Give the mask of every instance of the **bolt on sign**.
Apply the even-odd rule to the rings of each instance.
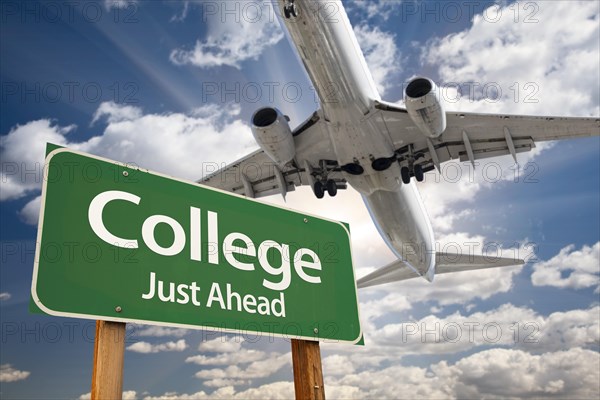
[[[33,308],[50,315],[262,334],[306,339],[358,343],[361,337],[356,290],[348,229],[344,224],[293,211],[108,160],[65,148],[48,147],[32,287]]]

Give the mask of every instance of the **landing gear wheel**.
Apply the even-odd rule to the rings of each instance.
[[[415,165],[414,168],[414,175],[416,179],[418,182],[422,182],[424,179],[424,175],[423,170],[421,165]]]
[[[315,195],[318,199],[322,199],[324,196],[325,191],[324,186],[321,182],[315,182],[315,184],[313,190]]]
[[[328,193],[330,197],[335,197],[337,193],[337,186],[336,182],[332,180],[328,180],[326,184],[326,188]]]
[[[408,167],[402,167],[401,170],[401,177],[404,184],[409,184],[410,182],[410,171]]]

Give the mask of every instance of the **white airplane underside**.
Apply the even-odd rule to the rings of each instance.
[[[276,109],[268,107],[257,110],[252,118],[252,131],[261,149],[203,179],[198,183],[254,198],[278,194],[284,195],[301,185],[310,185],[318,199],[327,194],[332,196],[349,185],[360,192],[382,237],[398,258],[396,262],[379,269],[358,281],[359,288],[421,276],[431,281],[434,274],[521,264],[523,260],[477,257],[436,253],[434,237],[430,222],[414,182],[423,180],[423,174],[452,159],[474,162],[481,159],[510,154],[516,160],[516,153],[531,151],[539,141],[600,135],[600,119],[459,113],[445,111],[435,84],[428,78],[415,78],[406,86],[405,108],[381,100],[342,4],[339,0],[278,0],[283,22],[319,96],[321,108],[292,131],[286,116]]]

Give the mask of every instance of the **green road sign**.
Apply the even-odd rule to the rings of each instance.
[[[348,229],[342,224],[259,202],[64,148],[57,148],[47,155],[31,298],[42,311],[50,315],[266,334],[278,336],[357,343],[361,337],[357,300]]]

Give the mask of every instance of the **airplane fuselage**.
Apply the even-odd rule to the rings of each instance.
[[[393,157],[395,149],[391,138],[377,126],[370,115],[374,110],[374,104],[381,99],[351,25],[340,1],[322,0],[301,1],[297,0],[294,3],[298,16],[283,19],[293,42],[320,99],[322,116],[325,121],[330,140],[340,166],[358,164],[364,172],[357,174],[344,173],[344,177],[353,188],[360,192],[382,237],[396,255],[409,263],[420,275],[433,279],[435,258],[434,240],[432,228],[414,183],[402,184],[399,163],[394,163],[383,171],[375,171],[371,166],[373,159]],[[281,8],[290,3],[285,0],[279,0]]]

